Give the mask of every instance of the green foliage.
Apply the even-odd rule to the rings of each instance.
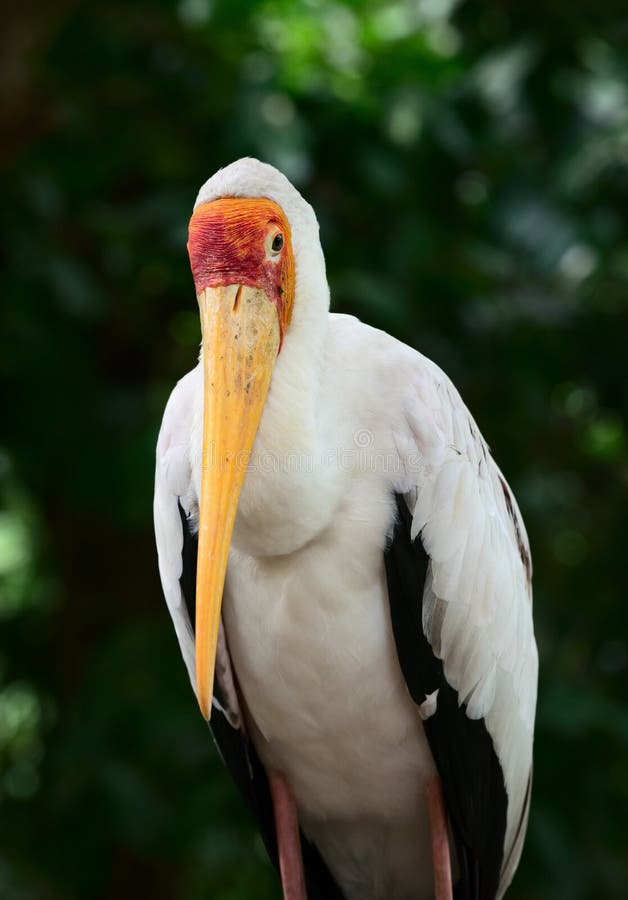
[[[321,222],[334,306],[395,333],[439,362],[459,385],[519,497],[530,532],[535,564],[535,611],[542,663],[533,805],[526,852],[510,897],[549,900],[625,897],[628,878],[626,803],[628,797],[627,614],[623,607],[628,468],[625,349],[628,326],[628,252],[623,218],[627,205],[628,81],[625,10],[608,0],[551,3],[341,0],[199,0],[48,4],[35,0],[5,12],[2,78],[6,188],[0,214],[4,248],[1,372],[6,385],[0,479],[0,894],[6,900],[136,897],[227,900],[278,897],[277,883],[215,754],[190,692],[158,585],[150,516],[154,442],[171,385],[194,364],[200,332],[185,251],[187,221],[197,188],[217,167],[249,153],[282,167],[312,202]]]

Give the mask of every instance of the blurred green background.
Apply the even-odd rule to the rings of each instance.
[[[624,217],[628,208],[628,9],[612,0],[532,2],[280,0],[80,3],[27,0],[4,5],[0,82],[3,162],[1,323],[4,396],[0,445],[0,894],[2,900],[58,900],[150,897],[154,900],[268,900],[279,897],[278,885],[197,712],[159,587],[151,523],[154,443],[170,387],[195,363],[199,338],[196,303],[185,250],[187,220],[199,185],[219,166],[248,153],[278,165],[313,203],[321,224],[334,306],[394,333],[436,360],[457,383],[515,489],[529,528],[535,565],[535,611],[542,662],[533,802],[528,842],[510,897],[567,900],[628,897],[628,611],[625,603],[628,475],[626,344],[628,333],[628,252]]]

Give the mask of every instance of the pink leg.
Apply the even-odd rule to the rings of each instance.
[[[273,805],[278,847],[279,861],[284,900],[307,900],[296,805],[290,791],[284,776],[277,772],[269,771],[269,783]]]
[[[442,790],[441,780],[437,775],[428,781],[426,788],[426,794],[431,835],[432,855],[434,874],[434,890],[435,900],[452,900],[453,895],[452,887],[451,863],[447,825],[447,817]]]

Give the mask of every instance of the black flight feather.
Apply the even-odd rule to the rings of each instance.
[[[391,542],[384,554],[392,624],[400,665],[412,698],[418,704],[424,703],[426,695],[438,690],[436,712],[422,723],[440,777],[453,834],[459,870],[455,890],[455,900],[494,900],[498,890],[503,857],[507,809],[507,797],[502,770],[490,735],[483,719],[471,721],[466,714],[465,704],[459,704],[458,695],[445,679],[442,661],[435,656],[422,628],[422,598],[430,561],[419,536],[414,542],[410,538],[412,518],[403,497],[397,494],[397,518]]]

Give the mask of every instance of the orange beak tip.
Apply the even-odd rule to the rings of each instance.
[[[211,717],[212,705],[212,701],[205,692],[199,690],[197,695],[198,697],[198,702],[201,713],[204,719],[209,722]]]

